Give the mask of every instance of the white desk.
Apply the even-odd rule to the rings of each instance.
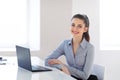
[[[75,79],[58,70],[57,69],[53,69],[52,67],[53,71],[43,72],[31,72],[22,68],[21,68],[17,66],[17,62],[16,57],[10,57],[8,58],[7,59],[6,65],[0,65],[0,80],[75,80]],[[36,57],[32,57],[32,64],[36,64],[39,65],[37,64],[44,66],[44,62],[38,58]]]

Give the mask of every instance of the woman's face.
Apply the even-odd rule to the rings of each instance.
[[[76,37],[81,38],[82,38],[83,33],[86,32],[87,32],[88,29],[85,25],[84,21],[82,19],[74,18],[72,20],[71,26],[71,30],[70,30],[72,35],[74,35],[72,36],[78,38]]]

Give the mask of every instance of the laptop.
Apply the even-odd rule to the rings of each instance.
[[[47,71],[51,71],[53,70],[42,66],[35,65],[31,65],[31,59],[30,50],[31,49],[20,46],[16,45],[16,52],[17,56],[18,66],[33,72],[40,72]]]

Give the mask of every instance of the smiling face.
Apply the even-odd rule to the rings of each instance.
[[[74,36],[72,37],[78,38],[82,38],[83,33],[86,32],[87,32],[88,29],[85,25],[84,20],[77,18],[73,18],[72,21],[71,26],[71,30],[70,30],[72,35]]]

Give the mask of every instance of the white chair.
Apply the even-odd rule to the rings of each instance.
[[[97,76],[98,80],[104,80],[104,70],[105,70],[104,66],[98,65],[99,64],[94,64],[92,70],[91,74],[92,74]]]

